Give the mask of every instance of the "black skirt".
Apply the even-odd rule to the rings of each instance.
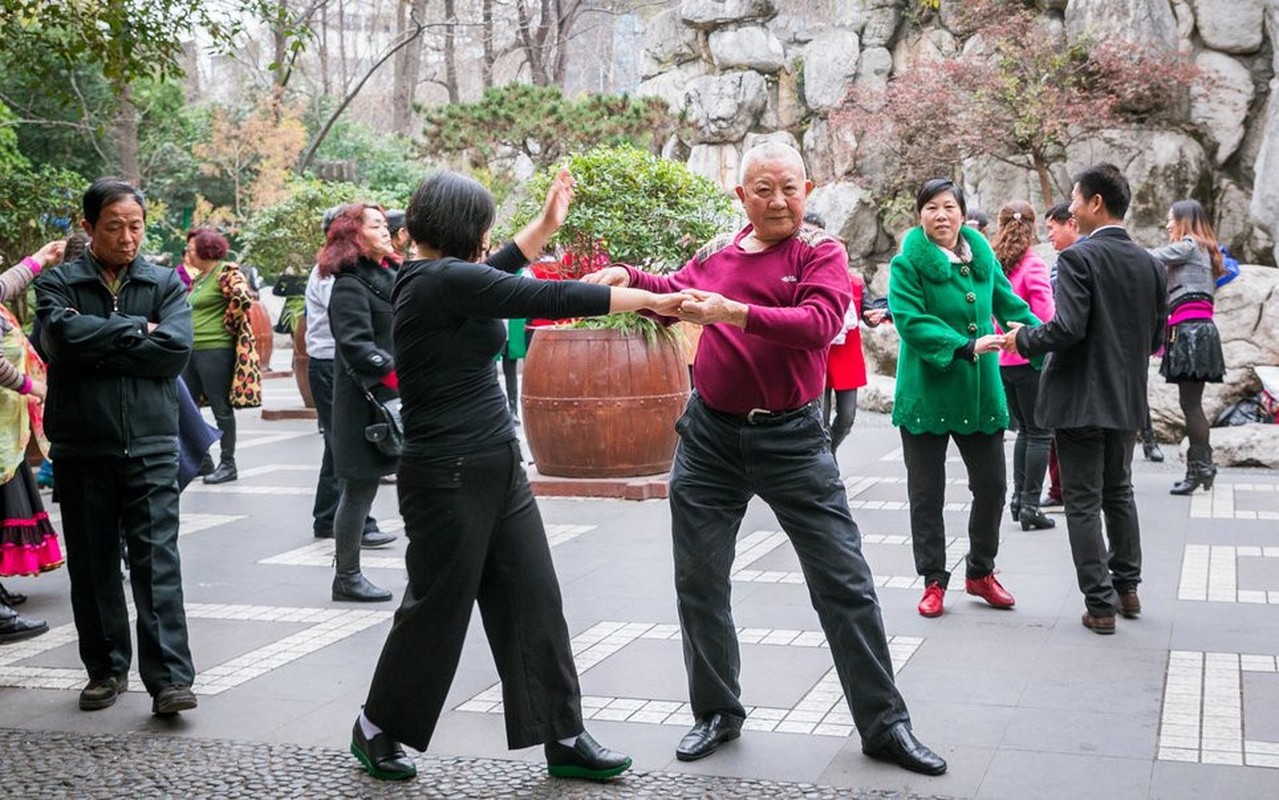
[[[1225,372],[1224,358],[1218,330],[1212,320],[1189,320],[1168,328],[1165,338],[1165,351],[1159,373],[1170,383],[1195,382],[1221,383]]]

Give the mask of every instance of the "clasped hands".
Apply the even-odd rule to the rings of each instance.
[[[991,334],[979,337],[975,340],[974,353],[978,355],[1002,350],[1007,353],[1017,354],[1016,337],[1018,329],[1024,327],[1023,323],[1015,322],[1008,322],[1008,332],[1000,334]]]
[[[688,288],[677,292],[665,294],[652,293],[644,307],[660,315],[705,325],[720,322],[725,322],[745,328],[747,313],[747,306],[717,293]],[[629,286],[629,274],[626,269],[619,267],[609,267],[583,276],[582,281],[607,286],[625,288]]]

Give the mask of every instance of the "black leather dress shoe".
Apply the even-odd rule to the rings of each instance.
[[[905,769],[923,774],[936,776],[947,772],[947,762],[915,738],[907,723],[903,722],[893,726],[873,741],[863,741],[862,747],[863,753],[875,759],[894,763]]]
[[[578,736],[573,748],[567,747],[556,741],[545,742],[544,748],[548,772],[552,776],[563,778],[576,778],[594,780],[606,780],[616,776],[630,767],[633,761],[629,756],[611,750],[602,746],[591,737],[589,733],[583,732]]]
[[[20,593],[9,591],[0,583],[0,603],[10,606],[17,606],[27,601],[27,595]]]
[[[40,635],[48,631],[48,624],[42,620],[23,617],[6,604],[0,603],[0,643],[18,641]]]
[[[715,713],[701,718],[680,741],[676,751],[677,759],[683,761],[694,761],[714,753],[721,743],[739,738],[743,721],[739,718],[721,713]]]
[[[403,780],[415,777],[417,773],[415,763],[406,754],[401,746],[384,733],[379,733],[370,740],[365,737],[358,718],[353,727],[350,751],[370,775],[380,780]]]

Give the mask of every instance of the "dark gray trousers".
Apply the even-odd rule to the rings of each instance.
[[[447,461],[425,462],[401,458],[397,486],[408,545],[406,560],[409,581],[375,671],[365,708],[368,718],[397,741],[425,751],[440,716],[459,661],[473,605],[477,602],[501,682],[508,744],[512,750],[574,736],[583,731],[579,685],[559,589],[541,517],[523,469],[517,442]]]
[[[1084,593],[1087,609],[1095,616],[1112,616],[1118,608],[1118,591],[1135,586],[1141,581],[1141,553],[1139,523],[1131,482],[1131,466],[1137,432],[1095,428],[1055,429],[1064,505],[1070,543],[1080,589]],[[1105,518],[1105,536],[1102,527],[1102,514]]]
[[[1023,507],[1038,507],[1048,464],[1049,452],[1051,445],[1051,431],[1039,425],[1035,415],[1039,381],[1039,372],[1028,364],[1001,367],[1001,376],[1009,410],[1018,425],[1017,437],[1014,447],[1013,470],[1014,496]]]
[[[138,668],[146,689],[153,695],[169,684],[193,684],[194,669],[189,648],[177,541],[179,529],[179,500],[176,451],[170,454],[117,458],[85,458],[59,457],[54,464],[71,585],[71,599],[81,658],[91,679],[127,674],[132,658],[128,613],[122,584],[120,547],[121,535],[126,540],[133,600],[137,610]]]
[[[756,494],[770,506],[799,556],[812,602],[826,636],[853,718],[862,736],[870,740],[909,716],[895,681],[871,571],[861,551],[860,534],[851,514],[817,405],[775,423],[756,425],[708,409],[695,394],[677,425],[680,439],[670,481],[676,591],[692,711],[698,718],[717,712],[743,718],[746,712],[739,698],[740,652],[731,606],[731,573],[736,539],[748,501]]]
[[[315,403],[320,430],[324,438],[324,445],[313,507],[313,527],[317,535],[332,534],[334,527],[334,521],[342,492],[340,482],[335,475],[330,442],[332,422],[334,359],[321,359],[311,358],[308,365],[308,380]],[[376,519],[369,514],[364,518],[363,532],[377,531],[378,527]]]
[[[969,550],[966,561],[966,578],[978,579],[990,575],[994,570],[999,544],[999,530],[1006,489],[1006,469],[1003,446],[1003,431],[993,434],[951,434],[912,433],[902,428],[903,455],[906,465],[912,541],[917,572],[928,583],[938,582],[945,590],[951,577],[946,564],[944,510],[946,482],[946,456],[949,440],[953,438],[966,467],[969,486],[973,498],[968,522]]]

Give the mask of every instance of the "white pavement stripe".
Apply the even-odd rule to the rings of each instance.
[[[318,473],[320,466],[318,460],[312,464],[269,464],[238,470],[238,479],[255,477],[276,472],[292,471]]]
[[[266,565],[305,566],[332,568],[335,548],[333,539],[320,539],[301,547],[259,560],[257,563]],[[553,547],[573,539],[596,528],[595,525],[552,524],[546,526],[548,544]],[[404,569],[404,555],[376,555],[380,550],[363,550],[360,559],[362,568]],[[390,532],[402,530],[404,522],[397,518],[380,523],[381,531]]]
[[[1173,650],[1170,654],[1165,681],[1157,754],[1158,760],[1227,765],[1279,768],[1279,743],[1244,738],[1242,672],[1276,672],[1275,655]]]
[[[729,577],[733,581],[747,583],[802,584],[806,581],[801,571],[755,569],[751,566],[788,541],[784,532],[758,529],[737,540],[734,567]],[[873,578],[876,588],[924,589],[925,582],[923,576],[911,575],[907,576],[875,575]],[[946,561],[953,571],[967,554],[967,542],[956,537],[947,537],[946,542]],[[888,535],[868,535],[863,538],[863,544],[883,544],[897,546],[906,546],[911,544],[910,536]]]
[[[183,536],[212,528],[246,519],[248,515],[209,514],[199,513],[180,513],[179,522],[179,536]],[[63,517],[60,512],[49,512],[49,521],[56,529]]]
[[[185,609],[188,620],[202,619],[244,622],[289,623],[306,627],[221,664],[202,666],[192,689],[198,695],[216,695],[374,626],[390,620],[394,612],[348,609],[187,603]],[[41,637],[5,646],[0,652],[0,686],[35,689],[78,689],[88,681],[82,668],[45,667],[19,664],[77,640],[74,624],[67,624],[53,628]],[[142,687],[140,675],[130,672],[130,683],[135,687]],[[136,621],[136,610],[130,605],[130,619]]]
[[[854,733],[855,727],[833,666],[791,708],[746,706],[745,730],[847,738]],[[679,640],[680,626],[667,624],[604,621],[596,624],[571,639],[574,658],[580,675],[639,639]],[[694,723],[690,704],[666,699],[590,695],[581,697],[584,718],[687,727]],[[827,648],[822,631],[738,628],[738,637],[741,644],[809,648]],[[495,684],[455,707],[457,711],[481,713],[503,713],[501,685]],[[889,647],[895,674],[899,673],[923,642],[921,637],[889,636]],[[755,534],[769,535],[776,532],[759,531]]]
[[[1238,558],[1279,558],[1279,547],[1208,545],[1186,545],[1183,551],[1182,569],[1178,590],[1178,599],[1185,601],[1267,604],[1279,604],[1279,590],[1249,589],[1240,589],[1238,585]]]
[[[1192,519],[1209,519],[1279,520],[1279,507],[1272,497],[1278,489],[1272,484],[1248,483],[1232,483],[1216,481],[1212,489],[1204,492],[1196,492],[1191,498],[1189,514]],[[1257,493],[1267,495],[1264,501],[1275,507],[1270,509],[1241,509],[1237,507],[1239,493]]]

